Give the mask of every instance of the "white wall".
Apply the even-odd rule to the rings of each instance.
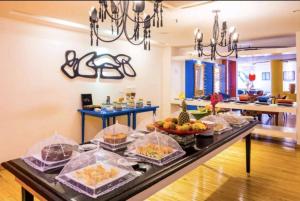
[[[171,81],[171,89],[170,89],[172,93],[171,96],[171,98],[178,98],[178,97],[181,92],[185,93],[185,61],[172,61],[171,66],[172,64]]]
[[[0,141],[0,162],[22,156],[32,144],[52,134],[56,131],[79,142],[81,134],[81,119],[77,109],[81,107],[80,93],[93,93],[94,103],[98,104],[104,101],[107,95],[116,98],[129,86],[136,88],[137,97],[141,97],[145,100],[151,100],[153,104],[162,106],[162,60],[164,48],[152,46],[151,52],[144,51],[143,47],[130,45],[127,41],[119,41],[107,44],[100,43],[102,52],[108,52],[114,54],[124,53],[132,57],[132,65],[137,73],[137,78],[126,78],[122,80],[113,80],[97,82],[94,80],[79,78],[72,80],[68,78],[61,72],[60,67],[64,62],[64,54],[66,50],[76,50],[78,57],[97,48],[89,47],[89,34],[73,32],[49,27],[26,23],[0,18],[0,58],[1,75],[0,84],[1,88]],[[87,139],[91,139],[101,128],[100,120],[96,118],[88,118],[86,122],[86,133]],[[150,113],[138,116],[148,118]]]
[[[296,71],[297,65],[296,61],[285,61],[287,62],[283,62],[283,71],[295,71],[295,80],[293,81],[283,81],[283,91],[289,91],[289,84],[294,83],[298,82],[297,81]],[[297,88],[297,85],[296,86]]]

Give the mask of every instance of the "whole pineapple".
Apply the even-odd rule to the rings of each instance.
[[[187,110],[187,106],[185,101],[183,99],[182,106],[182,111],[179,115],[178,120],[178,124],[180,125],[184,125],[182,124],[188,123],[190,122],[190,118],[188,113]]]

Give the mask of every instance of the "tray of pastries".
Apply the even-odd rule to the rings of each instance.
[[[105,128],[98,133],[91,141],[96,144],[99,144],[101,147],[114,151],[126,148],[128,144],[129,144],[135,140],[130,136],[133,134],[133,130],[129,127],[118,123],[115,124]]]
[[[94,164],[72,171],[61,176],[56,178],[61,182],[67,185],[72,188],[74,188],[78,191],[91,197],[95,198],[108,192],[109,192],[115,188],[123,185],[133,178],[133,176],[130,172],[125,169],[119,168],[110,164],[98,162]]]
[[[135,155],[151,163],[153,163],[159,165],[165,164],[180,156],[184,154],[184,153],[173,148],[165,145],[154,144],[152,143],[146,143],[148,144],[138,146],[133,152]]]
[[[134,138],[128,136],[128,134],[124,133],[108,133],[102,136],[104,137],[97,140],[95,140],[92,142],[100,143],[100,146],[107,149],[114,151],[121,149],[126,148],[126,146],[134,141]]]

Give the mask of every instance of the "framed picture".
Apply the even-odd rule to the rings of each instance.
[[[88,105],[92,105],[93,104],[92,95],[93,94],[81,94],[82,109],[83,107],[84,109],[84,106]]]
[[[262,72],[262,80],[270,80],[270,72]]]
[[[283,80],[286,81],[294,81],[295,79],[295,71],[284,71],[283,74]]]

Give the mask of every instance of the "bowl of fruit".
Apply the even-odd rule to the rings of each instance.
[[[190,120],[189,114],[186,110],[186,105],[185,101],[183,101],[182,106],[182,110],[178,117],[179,118],[168,118],[164,120],[155,122],[154,125],[157,129],[164,131],[170,134],[179,135],[191,135],[200,134],[207,131],[209,129],[207,125],[199,120],[195,121]]]
[[[211,114],[211,111],[206,108],[202,107],[201,109],[200,107],[196,110],[191,110],[189,111],[196,120],[198,120],[202,118]]]

